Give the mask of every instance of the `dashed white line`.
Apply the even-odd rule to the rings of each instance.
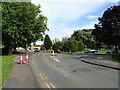
[[[60,62],[58,59],[54,58],[53,59],[54,61],[59,62]]]
[[[56,56],[52,57],[54,56],[50,56],[54,61],[59,62],[60,62],[57,58],[53,58]]]

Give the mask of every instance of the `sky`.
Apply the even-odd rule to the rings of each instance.
[[[40,8],[42,12],[41,14],[42,14],[48,18],[47,25],[49,29],[49,31],[46,31],[46,35],[47,33],[50,37],[52,41],[53,40],[56,38],[60,40],[62,40],[62,37],[70,37],[73,33],[76,30],[81,29],[79,30],[86,29],[92,29],[94,28],[94,24],[97,24],[98,22],[98,18],[102,16],[105,10],[111,6],[116,5],[117,5],[119,0],[32,0],[32,3],[36,5],[40,4],[41,6],[41,8]],[[38,40],[36,44],[43,44],[39,41]]]

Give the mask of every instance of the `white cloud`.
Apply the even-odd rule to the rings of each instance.
[[[41,6],[42,14],[44,14],[48,19],[48,27],[50,31],[48,32],[47,32],[51,38],[52,39],[57,38],[61,39],[61,38],[66,36],[70,36],[74,31],[75,30],[79,28],[80,29],[90,28],[94,28],[94,24],[98,21],[91,21],[85,24],[83,25],[85,26],[77,27],[78,26],[74,27],[68,27],[70,23],[71,22],[72,22],[76,19],[81,17],[84,16],[92,20],[93,19],[97,18],[99,16],[88,15],[88,14],[93,12],[102,7],[102,5],[103,5],[107,2],[112,1],[110,2],[115,2],[118,0],[32,0],[33,3],[37,5],[40,4]],[[89,16],[86,16],[87,15]]]
[[[95,19],[99,17],[97,16],[91,15],[87,15],[89,16],[85,16],[89,19]]]
[[[94,25],[98,23],[98,20],[94,20],[96,21],[91,21],[80,27],[75,30],[81,29],[79,30],[86,29],[94,29]]]

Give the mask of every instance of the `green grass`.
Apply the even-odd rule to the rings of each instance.
[[[13,63],[13,58],[16,56],[14,55],[5,55],[7,56],[2,56],[2,85],[6,79],[7,81],[7,79],[12,68],[14,64]]]
[[[52,50],[40,50],[40,52],[47,52],[51,53]]]
[[[109,50],[107,50],[97,50],[99,54],[100,53],[107,53],[105,52]]]
[[[74,53],[85,53],[86,50],[81,50],[83,51],[78,51]]]

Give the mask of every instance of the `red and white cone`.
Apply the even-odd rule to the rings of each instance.
[[[26,54],[26,60],[24,61],[29,62],[28,58],[28,54]]]
[[[22,53],[20,56],[19,64],[23,64],[24,62],[23,63]]]

